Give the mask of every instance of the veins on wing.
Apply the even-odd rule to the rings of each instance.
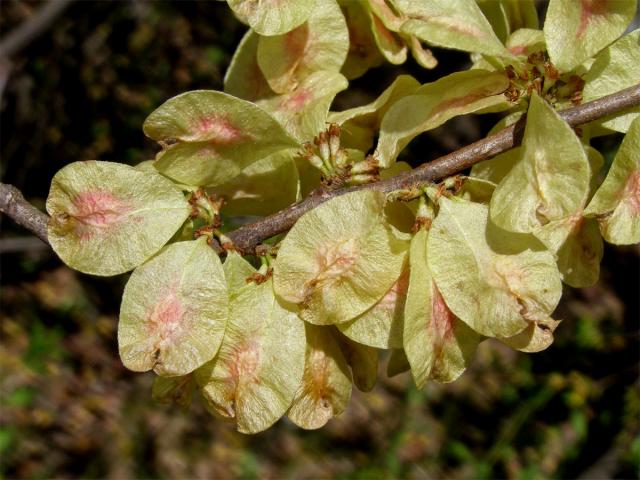
[[[358,248],[356,240],[352,238],[327,245],[321,246],[317,251],[315,257],[318,272],[314,278],[308,281],[305,285],[306,289],[312,289],[318,286],[334,282],[342,278],[351,271],[355,264],[358,256]]]

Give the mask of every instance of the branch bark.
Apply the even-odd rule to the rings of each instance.
[[[333,197],[361,189],[375,189],[385,192],[402,189],[406,189],[436,181],[460,172],[481,161],[486,160],[520,145],[524,131],[525,121],[524,117],[515,124],[499,132],[409,171],[380,182],[328,192],[319,192],[283,210],[259,220],[241,227],[227,234],[239,250],[250,254],[261,241],[290,229],[300,216]],[[640,105],[640,84],[582,105],[559,112],[560,116],[573,127],[585,124],[598,119],[618,113],[628,108]]]
[[[266,239],[289,230],[303,214],[332,198],[350,192],[365,189],[375,189],[386,193],[396,190],[407,189],[439,180],[460,172],[481,161],[486,160],[517,146],[521,143],[525,123],[523,119],[497,133],[423,165],[412,170],[380,182],[330,191],[317,191],[300,202],[269,216],[241,227],[227,234],[237,248],[245,253],[253,253],[256,246]],[[582,105],[559,112],[560,116],[573,128],[620,112],[626,109],[640,105],[640,84]],[[0,183],[0,211],[12,218],[15,222],[26,228],[47,243],[46,228],[49,217],[29,204],[15,187]]]
[[[48,216],[26,201],[20,191],[15,187],[11,185],[0,183],[0,212],[4,213],[14,220],[18,224],[29,230],[44,242],[49,244],[47,237],[47,225],[49,220]]]

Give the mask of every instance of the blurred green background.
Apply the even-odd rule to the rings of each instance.
[[[458,381],[448,385],[431,384],[417,391],[407,373],[388,380],[383,362],[377,387],[368,395],[355,391],[347,411],[319,431],[302,431],[284,419],[265,433],[249,437],[235,432],[232,426],[210,417],[198,402],[187,411],[153,403],[149,395],[153,375],[128,372],[119,361],[116,342],[117,314],[126,276],[105,279],[83,275],[67,268],[43,245],[3,217],[1,238],[0,475],[5,478],[274,478],[594,478],[638,478],[640,468],[639,297],[640,247],[606,248],[600,283],[583,290],[567,288],[556,317],[564,319],[557,331],[555,343],[547,351],[532,355],[516,352],[490,340],[482,344],[470,369]],[[155,145],[140,132],[144,117],[170,96],[192,89],[222,89],[223,74],[245,29],[231,14],[224,2],[204,1],[75,2],[38,37],[0,67],[5,83],[1,92],[0,151],[2,181],[17,185],[29,200],[42,208],[53,173],[68,163],[85,159],[114,160],[131,164],[154,157]],[[371,101],[399,73],[411,73],[424,83],[465,66],[467,55],[435,50],[441,65],[431,72],[412,64],[374,69],[337,98],[336,110]],[[495,116],[460,118],[410,144],[406,159],[418,164],[482,137],[496,120]],[[40,2],[5,0],[1,1],[0,37],[33,17]],[[611,160],[620,137],[600,139],[598,145]]]

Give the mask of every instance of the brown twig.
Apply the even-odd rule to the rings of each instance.
[[[15,187],[11,185],[0,183],[0,212],[4,213],[14,220],[15,222],[29,230],[48,245],[47,232],[47,226],[49,219],[47,215],[36,208],[25,200],[21,192]]]
[[[236,248],[245,253],[253,253],[256,246],[266,239],[290,229],[301,216],[329,199],[349,192],[365,189],[374,189],[385,192],[410,188],[442,179],[460,172],[479,162],[493,157],[519,145],[522,139],[525,122],[524,118],[515,124],[495,134],[442,157],[384,181],[332,191],[316,191],[302,201],[267,217],[246,225],[226,234],[233,242]],[[640,84],[608,96],[559,112],[561,117],[573,127],[618,113],[626,109],[640,105]],[[0,211],[6,214],[19,224],[31,231],[46,242],[46,225],[49,217],[25,201],[21,193],[13,186],[0,183]]]
[[[319,192],[311,195],[302,201],[276,213],[252,223],[243,226],[227,234],[239,250],[249,253],[262,241],[290,229],[301,216],[331,198],[350,192],[363,189],[375,189],[385,192],[409,188],[441,179],[460,172],[481,161],[486,160],[515,147],[521,143],[525,122],[523,118],[515,124],[497,133],[423,165],[412,170],[380,182],[328,192]],[[631,107],[640,105],[640,84],[582,105],[559,112],[561,117],[573,127],[587,123],[617,113]]]

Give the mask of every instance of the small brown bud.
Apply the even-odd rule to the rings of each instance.
[[[246,283],[254,283],[258,285],[263,283],[267,281],[272,275],[273,271],[272,267],[269,267],[264,275],[258,272],[252,274],[248,277],[245,279]]]
[[[560,74],[558,70],[551,62],[547,61],[548,62],[545,62],[543,66],[545,71],[545,76],[550,79],[555,81],[559,78]]]

